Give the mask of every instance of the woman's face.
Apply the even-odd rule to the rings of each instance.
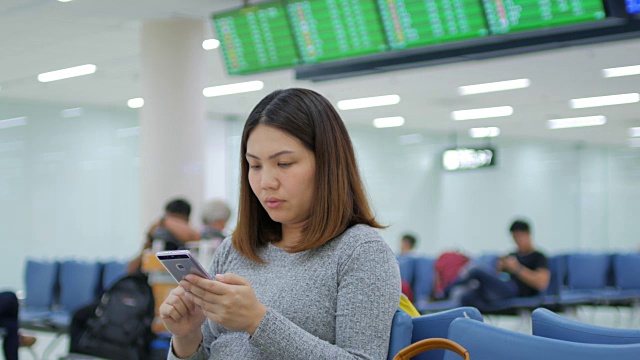
[[[253,192],[272,219],[286,226],[302,225],[309,219],[312,204],[315,181],[315,157],[312,151],[308,150],[298,139],[287,133],[270,126],[258,125],[251,133],[247,141],[247,151],[245,156],[249,166],[248,179]]]

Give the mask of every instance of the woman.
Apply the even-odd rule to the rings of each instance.
[[[343,122],[331,104],[319,94],[305,89],[278,90],[264,98],[251,112],[243,130],[241,150],[241,177],[239,211],[236,230],[216,251],[209,272],[216,275],[214,281],[188,275],[160,306],[160,314],[167,329],[173,333],[170,359],[384,359],[387,355],[392,319],[400,298],[400,276],[394,254],[374,229],[381,227],[375,220],[367,201],[358,170],[351,142]]]

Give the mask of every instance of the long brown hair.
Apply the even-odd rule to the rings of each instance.
[[[242,255],[256,262],[264,262],[257,254],[258,249],[270,243],[280,241],[282,234],[281,224],[272,220],[251,189],[248,179],[249,165],[245,158],[248,138],[257,125],[270,126],[294,136],[315,155],[316,171],[315,191],[309,220],[303,230],[303,240],[287,251],[294,253],[319,247],[342,233],[349,227],[356,224],[366,224],[373,227],[382,228],[376,221],[367,199],[359,172],[351,140],[340,116],[328,100],[312,90],[296,88],[273,91],[258,103],[249,116],[245,124],[242,136],[240,157],[241,165],[240,194],[237,226],[233,234],[233,244]]]

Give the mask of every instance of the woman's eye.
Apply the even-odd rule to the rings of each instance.
[[[283,167],[287,167],[293,164],[289,162],[290,163],[278,163],[278,166]]]
[[[250,165],[250,167],[249,165],[250,169],[255,169],[253,170],[260,169],[261,166],[259,165]]]

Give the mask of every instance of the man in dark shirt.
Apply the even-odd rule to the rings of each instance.
[[[510,227],[511,234],[517,247],[517,251],[498,259],[497,272],[478,266],[471,266],[463,271],[455,285],[467,285],[468,289],[461,297],[461,306],[475,306],[481,310],[487,308],[491,302],[516,297],[528,297],[537,295],[546,289],[549,283],[550,275],[547,258],[544,254],[536,250],[532,242],[530,225],[525,221],[516,219]]]
[[[147,233],[143,248],[139,255],[129,262],[128,269],[128,273],[136,273],[140,271],[144,251],[152,248],[153,240],[160,240],[163,244],[162,250],[174,250],[184,248],[186,242],[200,240],[200,234],[188,224],[191,211],[191,206],[185,199],[174,199],[165,204],[165,212],[162,218],[152,224]]]

